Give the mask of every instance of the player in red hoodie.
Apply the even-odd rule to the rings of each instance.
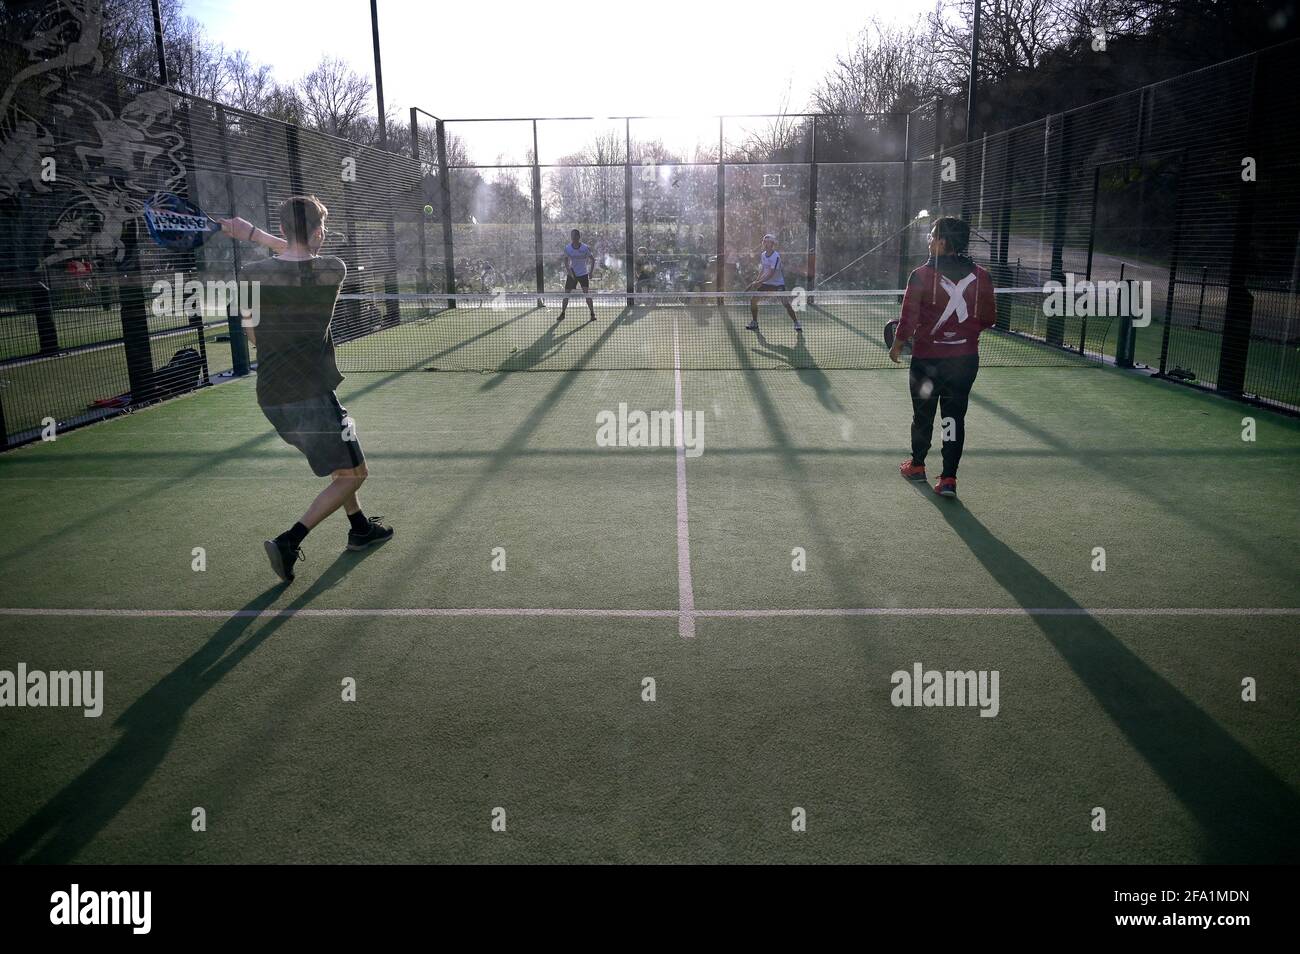
[[[934,489],[938,495],[956,497],[956,474],[964,443],[966,414],[970,392],[979,368],[978,337],[982,331],[996,324],[996,308],[991,275],[967,256],[970,229],[967,223],[955,217],[941,217],[933,224],[929,239],[929,260],[910,274],[890,359],[899,364],[903,347],[909,340],[913,342],[909,381],[913,410],[911,429],[912,456],[899,465],[904,479],[926,481],[925,459],[931,445],[936,408],[941,412],[941,426],[952,421],[952,438],[942,440],[943,471]]]

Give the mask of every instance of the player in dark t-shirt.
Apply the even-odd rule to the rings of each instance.
[[[331,256],[317,256],[304,262],[271,258],[247,264],[241,271],[241,279],[260,282],[260,304],[263,314],[274,316],[273,320],[261,320],[255,329],[258,351],[257,398],[262,407],[284,405],[333,391],[343,379],[336,365],[330,326],[339,288],[347,273],[346,265],[341,259]]]
[[[294,580],[294,565],[301,557],[301,543],[310,530],[341,506],[349,518],[348,550],[360,550],[393,537],[393,530],[376,517],[366,517],[356,495],[368,473],[353,422],[333,391],[343,379],[337,367],[330,327],[334,306],[348,268],[340,258],[317,254],[324,240],[327,209],[315,196],[291,196],[279,205],[282,237],[271,236],[240,217],[221,221],[223,232],[235,239],[255,242],[277,253],[275,257],[245,265],[239,278],[257,283],[257,314],[244,315],[243,325],[258,350],[257,402],[282,439],[303,452],[316,475],[331,477],[330,485],[320,492],[299,521],[288,530],[263,544],[273,569],[285,583]]]

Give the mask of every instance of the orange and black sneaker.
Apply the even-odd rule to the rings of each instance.
[[[922,481],[926,480],[926,473],[924,465],[918,465],[913,462],[910,457],[899,464],[900,473],[904,479],[915,481]]]
[[[935,493],[941,496],[953,498],[957,497],[956,481],[955,477],[941,477],[934,487]]]

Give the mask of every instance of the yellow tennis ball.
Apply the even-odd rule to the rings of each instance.
[[[432,215],[434,211],[432,205],[425,204],[424,211],[426,215]]]

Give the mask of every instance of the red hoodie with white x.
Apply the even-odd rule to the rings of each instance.
[[[905,292],[896,338],[905,341],[913,339],[913,358],[952,357],[977,353],[979,334],[996,323],[996,306],[992,281],[988,272],[965,256],[946,256],[932,258],[911,273]]]

